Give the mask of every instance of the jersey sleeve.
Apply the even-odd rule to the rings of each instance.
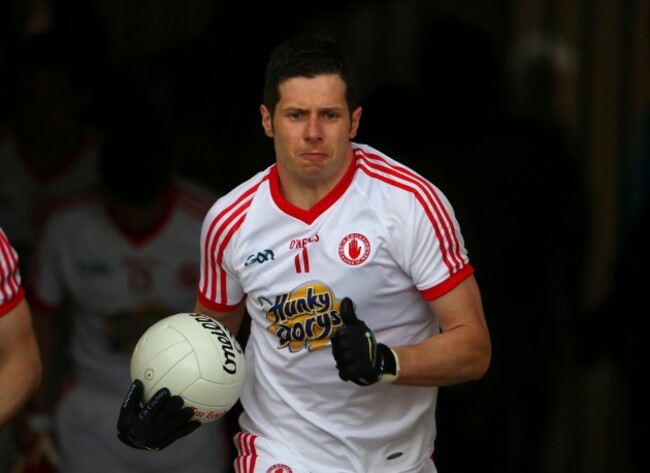
[[[201,261],[200,268],[201,274],[199,282],[198,299],[204,306],[210,309],[225,312],[233,310],[241,301],[244,296],[243,289],[228,263],[234,235],[245,217],[245,213],[239,213],[237,204],[233,207],[224,204],[229,200],[223,197],[217,201],[208,212],[203,221],[200,240],[200,251]]]
[[[207,213],[203,221],[200,242],[201,264],[201,273],[198,292],[198,299],[207,308],[218,311],[227,311],[234,310],[244,298],[245,294],[236,270],[236,245],[238,233],[245,221],[249,210],[261,185],[268,182],[270,166],[236,187],[228,193],[217,200]]]
[[[415,286],[428,301],[445,294],[473,272],[458,222],[450,202],[441,190],[421,174],[367,145],[354,145],[359,167],[368,177],[367,182],[368,188],[363,190],[367,200],[388,232],[392,255],[401,269],[407,273]]]
[[[21,284],[21,276],[18,264],[18,254],[11,245],[7,237],[0,227],[0,317],[12,310],[24,297],[24,289]]]
[[[428,301],[444,295],[473,272],[460,228],[453,209],[446,196],[437,187],[426,181],[421,181],[421,185],[413,193],[411,222],[405,223],[404,228],[413,228],[413,233],[409,236],[412,240],[412,244],[407,246],[413,250],[405,262],[416,286]]]

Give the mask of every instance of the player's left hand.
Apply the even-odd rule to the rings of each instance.
[[[144,406],[140,408],[144,387],[142,381],[135,379],[132,384],[122,404],[117,426],[119,439],[127,445],[134,448],[146,450],[161,450],[176,440],[192,432],[202,424],[198,420],[192,420],[193,412],[191,407],[183,407],[184,401],[180,396],[172,396],[167,388],[163,388],[156,392]]]
[[[344,324],[336,330],[331,340],[333,355],[335,359],[340,378],[345,381],[352,381],[359,385],[365,386],[373,384],[379,381],[387,383],[391,383],[397,379],[399,368],[397,357],[393,351],[387,346],[377,342],[373,333],[364,322],[357,318],[352,300],[346,297],[340,302],[340,314]]]

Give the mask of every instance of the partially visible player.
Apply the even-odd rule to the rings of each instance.
[[[219,473],[227,471],[232,462],[231,447],[224,424],[220,420],[201,426],[192,438],[179,442],[160,455],[125,448],[115,436],[115,421],[123,395],[123,386],[130,383],[130,358],[135,344],[146,328],[161,318],[186,310],[194,301],[200,254],[198,246],[202,217],[215,197],[212,192],[175,174],[164,127],[149,113],[135,112],[140,106],[129,102],[106,120],[106,134],[100,158],[101,190],[59,203],[47,219],[33,258],[33,288],[36,322],[45,348],[50,327],[67,314],[71,319],[69,343],[73,371],[68,385],[55,405],[41,398],[39,407],[53,412],[53,425],[61,459],[60,473],[105,473],[126,472],[169,473],[181,471],[192,473]]]
[[[478,286],[452,206],[442,192],[420,174],[370,146],[354,142],[361,118],[352,66],[340,47],[328,38],[312,37],[293,39],[275,48],[267,66],[261,120],[265,135],[273,139],[276,162],[220,198],[205,216],[201,234],[202,269],[195,311],[214,317],[236,334],[246,311],[251,317],[250,335],[245,349],[247,373],[241,397],[240,432],[234,436],[239,451],[234,465],[239,473],[375,472],[436,473],[432,458],[436,436],[435,412],[438,387],[481,379],[490,364],[491,344]],[[146,424],[137,421],[120,426],[120,435],[149,447],[158,447]]]
[[[99,142],[97,130],[86,121],[84,113],[90,96],[90,86],[84,75],[83,62],[78,50],[67,36],[59,31],[23,37],[11,51],[12,60],[10,73],[15,85],[13,114],[7,122],[0,125],[0,161],[2,165],[0,176],[0,221],[8,233],[26,268],[44,209],[51,201],[96,184],[98,180],[96,172]]]
[[[41,382],[42,368],[38,346],[32,323],[31,311],[22,285],[18,255],[1,227],[0,229],[0,429],[11,421],[32,396]]]

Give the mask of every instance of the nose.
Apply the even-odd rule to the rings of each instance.
[[[306,123],[305,134],[305,139],[310,141],[319,140],[322,138],[322,131],[321,124],[317,116],[310,116]]]

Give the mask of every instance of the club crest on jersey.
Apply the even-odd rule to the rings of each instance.
[[[344,237],[339,244],[338,251],[339,256],[343,262],[354,267],[360,265],[366,261],[370,255],[371,247],[370,243],[367,237],[360,233],[350,233]]]
[[[267,469],[266,473],[292,473],[293,471],[289,466],[282,464],[275,464]]]

